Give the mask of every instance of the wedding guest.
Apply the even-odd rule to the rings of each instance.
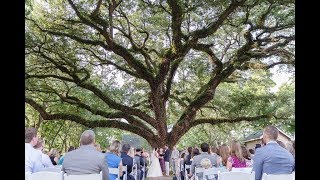
[[[227,166],[227,162],[230,155],[230,150],[228,145],[226,144],[222,144],[219,149],[219,152],[220,158],[218,162],[219,162],[218,165],[218,167],[225,167]]]
[[[294,159],[291,153],[289,152],[284,148],[279,145],[276,141],[278,137],[279,133],[279,130],[274,126],[269,126],[265,127],[263,131],[263,140],[266,145],[256,150],[255,155],[253,158],[253,167],[252,171],[256,172],[255,173],[255,180],[260,180],[262,176],[263,173],[270,174],[288,174],[292,173],[294,166]]]
[[[241,145],[242,154],[246,162],[246,167],[251,167],[252,166],[251,155],[247,149],[245,145]]]
[[[105,162],[105,155],[102,153],[96,150],[94,146],[95,140],[95,135],[94,131],[90,130],[86,130],[81,134],[80,141],[81,146],[77,149],[69,152],[65,154],[64,163],[63,161],[62,167],[62,171],[66,172],[69,175],[93,174],[99,174],[101,170],[102,172],[102,180],[108,180],[109,178],[109,173],[108,166]]]
[[[61,156],[58,162],[58,165],[62,165],[64,160],[64,156],[65,155]],[[76,147],[71,146],[69,147],[67,152],[69,152],[76,149],[74,148]]]
[[[165,168],[166,176],[169,176],[170,166],[169,162],[170,160],[171,152],[169,148],[168,149],[168,145],[165,145],[164,150],[164,154]]]
[[[227,166],[226,166],[229,171],[231,171],[232,168],[242,168],[247,167],[247,165],[244,157],[243,157],[240,143],[238,141],[232,140],[230,146],[230,155],[227,162]]]
[[[171,156],[172,162],[172,169],[174,174],[178,175],[180,171],[179,160],[180,158],[179,153],[180,155],[179,151],[178,151],[176,146],[174,146],[173,149]]]
[[[130,173],[132,172],[133,162],[133,158],[130,156],[128,154],[131,148],[132,147],[128,144],[123,144],[122,147],[121,156],[120,156],[122,159],[122,164],[123,166],[127,166],[127,180],[134,180],[134,178]]]
[[[58,161],[59,161],[60,155],[57,149],[54,148],[50,150],[50,155],[49,156],[51,161],[53,165],[57,165]]]
[[[200,155],[194,156],[191,166],[191,171],[189,175],[189,177],[193,177],[192,176],[195,172],[195,167],[201,167],[201,160],[205,158],[207,158],[211,161],[211,165],[214,167],[217,167],[217,154],[216,156],[208,154],[209,149],[209,145],[206,143],[202,143],[201,146],[202,153]]]
[[[164,154],[165,156],[163,149],[164,148],[159,148],[158,152],[159,154],[159,161],[162,173],[165,173],[165,167]]]
[[[42,156],[34,147],[38,142],[37,129],[32,127],[26,127],[25,130],[25,172],[27,172],[34,173],[39,171],[44,168],[43,167],[42,160]]]
[[[45,144],[44,140],[41,138],[39,138],[38,143],[33,147],[38,150],[38,151],[41,155],[42,156],[42,160],[41,161],[44,168],[54,167],[54,166],[51,161],[48,155],[43,153],[43,151]]]
[[[120,151],[121,145],[120,141],[116,140],[114,141],[113,141],[109,149],[109,152],[105,153],[105,157],[106,157],[105,161],[109,168],[118,168],[119,170],[119,176],[121,177],[123,174],[122,168],[123,170],[122,160],[120,156]],[[115,174],[110,174],[109,172],[109,180],[115,180],[117,179],[117,175]]]

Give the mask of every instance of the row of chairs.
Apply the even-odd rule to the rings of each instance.
[[[26,172],[25,175],[25,180],[102,180],[102,172],[99,173],[101,174],[93,174],[73,175],[68,175],[62,171],[58,172],[48,171],[39,171],[41,172],[32,173]],[[117,168],[109,168],[109,173],[112,174],[116,174],[118,178],[116,179],[119,180],[120,180],[119,169]],[[127,166],[123,166],[122,171],[123,169],[123,180],[127,180]]]
[[[232,171],[228,171],[226,168],[218,168],[215,167],[207,169],[201,168],[195,168],[195,180],[255,180],[255,172],[252,171],[252,168],[233,168]],[[295,180],[295,172],[294,172],[290,174],[276,174],[278,175],[272,174],[267,174],[263,173],[262,180]],[[186,169],[190,168],[190,166],[186,165],[185,170],[185,179],[187,180],[190,178],[188,178]]]

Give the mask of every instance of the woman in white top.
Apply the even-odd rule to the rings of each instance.
[[[151,164],[148,170],[147,177],[158,177],[163,176],[159,160],[159,155],[157,151],[157,148],[155,148],[152,154],[151,159]]]

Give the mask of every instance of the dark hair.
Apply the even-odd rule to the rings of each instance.
[[[192,147],[188,147],[187,151],[188,151],[190,155],[192,152]]]
[[[71,150],[75,150],[75,147],[71,146],[68,148],[68,152],[73,151]]]
[[[261,147],[261,144],[256,144],[255,146],[255,150],[256,149]]]
[[[183,152],[180,157],[180,158],[184,158],[185,154],[185,152]]]
[[[255,153],[254,149],[249,149],[250,154],[254,154]]]
[[[143,150],[140,148],[136,148],[136,152],[139,152]]]
[[[130,144],[123,144],[122,148],[122,152],[126,152],[127,153],[130,149],[131,148]]]
[[[193,157],[200,154],[199,149],[198,148],[194,148],[192,153],[192,157]]]
[[[33,138],[37,136],[37,129],[33,127],[26,127],[25,130],[25,143],[29,143],[31,142]]]
[[[208,152],[209,150],[209,145],[207,143],[203,143],[202,142],[201,147],[202,152]]]

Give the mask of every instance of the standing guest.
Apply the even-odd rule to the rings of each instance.
[[[30,128],[25,128],[25,172],[35,173],[43,169],[42,160],[42,156],[34,147],[38,142],[37,129],[32,127],[28,127]]]
[[[43,153],[43,151],[45,144],[44,140],[41,138],[39,138],[38,143],[33,147],[38,150],[38,151],[41,155],[42,157],[42,161],[41,161],[44,168],[54,167],[54,166],[51,161],[48,155]]]
[[[136,153],[134,157],[135,161],[137,164],[137,173],[138,175],[137,180],[142,180],[143,174],[143,168],[145,165],[145,163],[143,157],[141,156],[142,152],[142,149],[140,148],[136,148]]]
[[[127,180],[134,180],[134,175],[133,177],[130,173],[132,172],[133,162],[133,158],[130,156],[128,154],[131,148],[132,147],[128,144],[123,144],[122,149],[121,156],[120,156],[122,159],[122,164],[123,166],[127,166]]]
[[[99,174],[101,170],[102,172],[102,180],[108,180],[109,173],[108,166],[105,162],[105,155],[102,153],[97,151],[94,146],[95,140],[95,133],[91,130],[86,130],[81,134],[80,141],[81,146],[77,149],[69,152],[65,154],[64,161],[62,165],[62,171],[66,172],[69,175],[93,174]]]
[[[185,179],[184,175],[185,176],[184,170],[185,168],[184,164],[185,164],[186,155],[185,154],[187,153],[183,152],[182,151],[180,158],[180,172],[179,176],[180,174],[180,179],[183,180]]]
[[[64,160],[64,156],[65,155],[61,156],[58,162],[58,165],[62,165]],[[69,147],[67,152],[69,152],[76,149],[74,148],[76,147],[71,146]]]
[[[143,173],[143,177],[147,177],[146,176],[148,170],[147,167],[149,163],[148,164],[149,154],[143,150],[141,154],[142,160],[143,164],[144,162],[144,166],[143,171],[144,169]]]
[[[266,145],[256,150],[255,155],[253,158],[253,169],[252,169],[255,173],[255,180],[260,180],[262,176],[263,173],[270,174],[288,174],[292,173],[294,165],[294,159],[291,153],[289,152],[285,149],[280,146],[276,141],[278,137],[279,131],[275,126],[269,126],[265,127],[263,131],[263,140]]]
[[[229,171],[231,171],[232,168],[242,168],[247,167],[247,165],[244,157],[243,157],[240,143],[238,141],[232,140],[230,146],[230,155],[227,162],[227,166],[226,166]]]
[[[188,155],[186,157],[185,161],[185,165],[191,165],[192,163],[191,159],[192,157],[192,147],[188,147],[187,149]],[[190,172],[190,168],[187,168],[186,170],[188,175]]]
[[[165,174],[165,168],[164,153],[163,148],[159,148],[159,152],[158,150],[159,156],[159,161],[162,173]]]
[[[169,162],[170,160],[171,152],[169,148],[168,149],[168,145],[165,145],[164,149],[165,149],[164,157],[165,165],[165,170],[166,176],[169,176],[170,166]]]
[[[176,147],[175,145],[173,148],[173,150],[171,156],[173,167],[172,165],[173,169],[172,167],[173,171],[173,174],[178,175],[180,173],[179,158],[180,160],[179,152]]]
[[[109,149],[110,151],[105,154],[106,158],[106,164],[107,164],[109,168],[118,168],[119,170],[119,176],[121,177],[123,173],[122,168],[122,159],[120,157],[120,151],[121,145],[120,141],[116,140],[114,141],[113,141]],[[115,174],[110,174],[109,172],[109,180],[115,180],[117,179],[117,175]]]

